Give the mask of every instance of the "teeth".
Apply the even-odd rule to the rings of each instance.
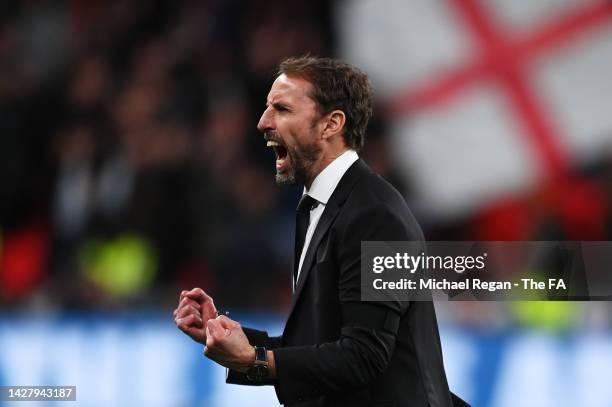
[[[279,147],[280,145],[280,144],[274,141],[267,141],[267,147]]]

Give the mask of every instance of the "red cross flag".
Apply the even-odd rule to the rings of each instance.
[[[603,0],[540,0],[534,1],[491,0],[344,0],[337,9],[342,56],[370,73],[378,94],[390,106],[394,116],[392,141],[397,161],[417,190],[417,208],[439,218],[469,213],[486,203],[504,196],[530,191],[547,180],[564,178],[577,164],[598,158],[602,151],[612,146],[612,2]]]

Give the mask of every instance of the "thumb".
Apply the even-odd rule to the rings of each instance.
[[[222,328],[228,329],[232,329],[237,327],[238,324],[232,320],[227,317],[227,316],[222,315],[218,317],[217,316],[216,320]]]
[[[207,334],[211,336],[215,336],[217,333],[219,329],[218,328],[215,320],[211,319],[209,319],[206,324],[206,326]]]
[[[230,330],[223,326],[219,321],[214,319],[210,319],[207,323],[207,328],[211,335],[216,338],[219,339],[230,334]]]

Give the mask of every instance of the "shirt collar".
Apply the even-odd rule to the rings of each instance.
[[[355,150],[347,150],[333,161],[319,173],[312,183],[310,189],[304,188],[304,194],[308,194],[322,204],[326,205],[333,192],[343,176],[349,168],[359,157]]]

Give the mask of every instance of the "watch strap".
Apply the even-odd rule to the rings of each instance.
[[[265,347],[263,347],[255,346],[255,363],[258,364],[262,364],[257,362],[262,362],[266,364],[267,366],[267,351]]]
[[[246,373],[246,377],[250,380],[256,382],[261,382],[268,376],[268,372],[267,351],[265,347],[254,346],[255,352],[255,359],[248,369]]]

